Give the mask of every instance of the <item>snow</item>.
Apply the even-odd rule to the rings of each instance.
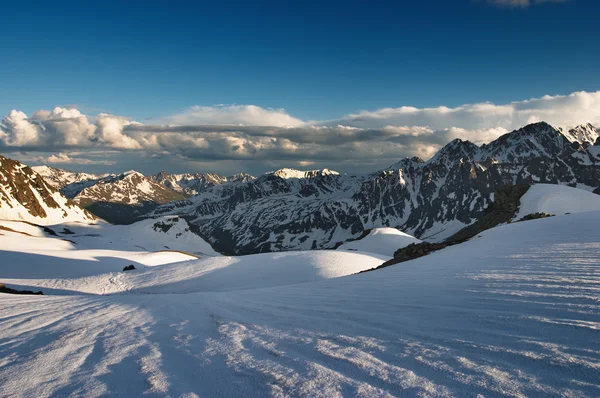
[[[547,184],[535,184],[523,195],[518,213],[514,219],[517,220],[529,214],[538,213],[546,213],[554,215],[563,215],[567,213],[574,213],[600,210],[600,196],[583,190],[566,186]]]
[[[71,232],[63,235],[63,237],[77,242],[79,248],[84,247],[90,249],[103,249],[108,248],[129,251],[151,251],[166,250],[185,251],[196,255],[221,256],[205,240],[190,231],[188,223],[182,218],[174,216],[165,216],[152,219],[147,219],[128,225],[113,225],[99,220],[95,224],[76,223],[64,223],[51,226],[51,229],[61,234],[65,229]],[[168,228],[166,232],[162,230],[161,226]],[[0,226],[4,222],[0,221]]]
[[[31,192],[42,209],[43,209],[47,217],[40,217],[32,215],[28,209],[14,197],[7,195],[9,200],[0,204],[0,220],[7,220],[26,221],[43,225],[51,225],[63,222],[89,222],[93,221],[93,217],[80,208],[69,204],[66,198],[65,198],[57,192],[51,194],[53,199],[60,206],[56,208],[48,206],[40,195],[34,188]],[[5,189],[0,186],[0,191]]]
[[[367,236],[359,240],[348,242],[338,247],[338,250],[346,250],[357,251],[381,254],[390,258],[393,257],[395,251],[401,248],[408,246],[409,244],[422,242],[418,239],[394,228],[375,228]]]
[[[338,396],[600,396],[600,339],[600,310],[597,287],[600,283],[600,212],[589,212],[504,225],[487,231],[469,241],[414,260],[369,273],[270,287],[249,288],[259,280],[283,277],[289,264],[291,280],[304,274],[293,270],[308,260],[295,253],[276,259],[273,254],[231,258],[206,258],[215,271],[198,272],[198,277],[172,281],[166,277],[190,273],[196,260],[136,270],[112,279],[114,286],[124,282],[127,289],[103,296],[79,294],[70,295],[22,296],[0,294],[0,396],[30,397],[81,395],[92,396],[286,396],[328,397]],[[215,284],[228,282],[227,291],[209,291],[202,279],[227,269],[232,274],[212,277]],[[361,253],[314,251],[322,256],[305,269],[327,267],[330,254],[355,256]],[[5,280],[7,270],[16,272],[25,261],[9,266],[1,259],[0,279]],[[43,264],[49,256],[35,253],[26,262]],[[256,268],[259,275],[242,274],[242,263]],[[351,259],[339,257],[335,269]]]

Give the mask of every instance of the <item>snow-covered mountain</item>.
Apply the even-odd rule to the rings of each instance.
[[[118,223],[131,223],[160,204],[164,204],[172,201],[185,199],[183,195],[168,188],[161,184],[157,183],[140,173],[132,170],[118,175],[110,175],[95,181],[92,185],[85,187],[73,197],[73,201],[83,207],[88,209],[98,216],[108,221]]]
[[[63,196],[52,186],[47,183],[42,177],[27,166],[17,161],[0,156],[0,219],[9,220],[21,220],[46,225],[64,222],[90,222],[94,220],[94,216],[71,202]]]
[[[164,171],[162,171],[154,175],[150,176],[152,180],[165,186],[172,190],[188,196],[194,196],[204,191],[208,188],[218,185],[231,182],[246,182],[254,180],[256,178],[246,173],[241,173],[228,177],[223,176],[215,173],[196,173],[174,174],[170,174]]]
[[[60,191],[66,198],[74,198],[81,190],[94,184],[100,180],[113,175],[109,174],[96,174],[77,172],[73,172],[69,170],[56,168],[44,165],[42,166],[37,166],[31,167],[34,171],[43,177],[47,184]]]
[[[480,146],[458,139],[452,141],[426,162],[416,157],[404,159],[385,170],[367,175],[349,176],[326,170],[308,172],[288,169],[268,173],[246,184],[222,184],[207,188],[198,195],[185,201],[166,204],[156,209],[153,214],[174,214],[184,216],[216,250],[226,253],[242,254],[272,251],[332,248],[347,240],[359,237],[365,230],[382,227],[395,227],[421,239],[442,240],[475,221],[492,201],[495,188],[503,185],[546,183],[568,185],[592,191],[600,186],[600,151],[593,145],[598,138],[598,131],[588,124],[566,132],[540,121],[509,133],[486,145]]]

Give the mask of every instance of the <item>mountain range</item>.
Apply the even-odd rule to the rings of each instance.
[[[71,172],[44,166],[33,168],[44,178],[46,188],[59,190],[68,200],[113,223],[129,223],[144,218],[165,215],[176,215],[185,218],[192,230],[220,252],[228,254],[245,254],[273,251],[334,248],[346,241],[358,238],[371,228],[392,227],[400,229],[423,240],[441,241],[477,220],[493,200],[495,189],[504,185],[546,183],[566,185],[597,192],[600,186],[600,143],[598,129],[588,123],[566,131],[540,121],[504,135],[486,145],[479,146],[459,139],[453,140],[427,161],[416,157],[404,159],[386,169],[364,175],[346,175],[327,169],[308,171],[281,169],[256,178],[244,173],[229,177],[211,173],[169,174],[163,171],[148,177],[134,171],[112,175],[99,175]],[[4,196],[2,208],[11,201]]]

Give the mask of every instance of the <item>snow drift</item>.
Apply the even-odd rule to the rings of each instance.
[[[389,257],[393,257],[394,253],[397,249],[405,247],[413,243],[418,243],[422,242],[418,239],[394,228],[375,228],[367,236],[359,240],[348,242],[340,246],[337,250],[358,251],[367,252],[380,254]]]

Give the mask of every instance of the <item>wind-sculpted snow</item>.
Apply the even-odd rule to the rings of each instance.
[[[536,184],[529,189],[522,198],[518,214],[513,219],[518,220],[529,214],[542,213],[561,215],[568,213],[574,213],[592,211],[600,211],[600,195],[569,187],[549,184]]]
[[[267,288],[179,294],[144,294],[140,291],[101,296],[22,296],[0,295],[0,396],[138,396],[145,394],[164,396],[364,396],[598,396],[600,363],[600,305],[598,301],[600,242],[600,212],[587,212],[505,225],[487,231],[472,240],[417,259],[373,272],[316,282]],[[280,272],[285,272],[286,258],[281,259]],[[178,267],[174,264],[154,268]]]
[[[445,239],[481,217],[492,201],[495,189],[504,185],[546,183],[566,185],[592,191],[600,185],[600,158],[594,145],[598,130],[588,125],[566,132],[544,123],[536,123],[505,135],[482,147],[466,141],[453,140],[427,162],[417,158],[405,159],[387,169],[376,173],[356,176],[343,175],[329,170],[302,171],[285,169],[263,175],[255,180],[239,184],[221,184],[206,188],[198,195],[183,202],[168,203],[155,210],[155,214],[178,214],[189,220],[200,234],[218,251],[229,254],[243,254],[274,251],[334,248],[346,241],[357,238],[369,229],[385,227],[397,228],[421,239],[440,241]]]

